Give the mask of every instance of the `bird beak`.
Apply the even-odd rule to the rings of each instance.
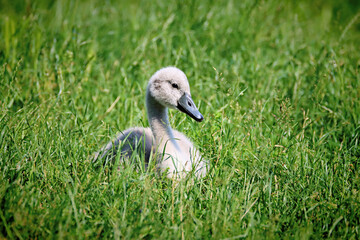
[[[201,122],[204,118],[195,105],[191,97],[188,93],[184,93],[184,95],[179,99],[177,107],[179,110],[185,113],[195,120],[199,122]]]

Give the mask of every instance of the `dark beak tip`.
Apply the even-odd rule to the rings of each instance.
[[[204,118],[201,114],[200,117],[197,118],[196,121],[201,122],[205,119]]]

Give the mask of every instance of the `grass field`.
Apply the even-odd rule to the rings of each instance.
[[[0,0],[0,238],[39,239],[47,238],[204,239],[276,238],[305,239],[333,238],[360,239],[360,5],[355,1],[173,1],[45,1]],[[118,132],[132,126],[148,126],[144,97],[148,79],[157,69],[170,65],[177,66],[187,74],[191,86],[193,99],[206,119],[201,123],[197,123],[178,111],[169,111],[172,126],[188,135],[211,163],[210,173],[200,181],[186,179],[177,184],[158,177],[153,167],[146,172],[137,172],[129,167],[118,173],[116,166],[97,167],[88,158]]]

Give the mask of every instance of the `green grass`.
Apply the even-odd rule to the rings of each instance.
[[[0,0],[0,238],[86,238],[167,239],[282,238],[301,239],[335,238],[360,239],[360,5],[354,1],[181,1],[170,3],[162,1],[20,1]],[[193,98],[205,118],[204,122],[196,123],[180,112],[169,111],[172,125],[190,137],[211,164],[211,171],[204,180],[194,182],[185,180],[176,185],[169,180],[158,178],[153,168],[146,172],[137,172],[128,167],[119,173],[114,167],[97,168],[88,158],[119,131],[132,126],[148,126],[144,98],[147,81],[156,70],[169,64],[181,68],[189,78]],[[118,99],[113,109],[109,107]]]

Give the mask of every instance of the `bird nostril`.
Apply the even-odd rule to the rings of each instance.
[[[192,105],[190,101],[188,101],[188,104],[191,108]]]

